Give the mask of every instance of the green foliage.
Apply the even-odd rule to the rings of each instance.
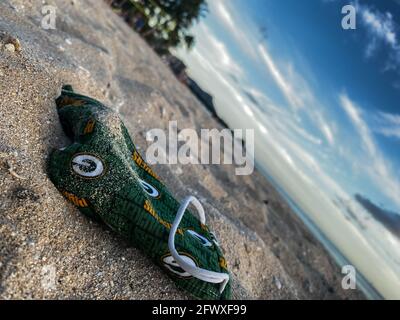
[[[158,53],[162,54],[167,52],[169,48],[184,45],[190,49],[194,44],[194,38],[189,32],[190,27],[208,12],[207,3],[203,0],[115,0],[110,3],[125,19],[131,26],[143,36],[146,40]]]

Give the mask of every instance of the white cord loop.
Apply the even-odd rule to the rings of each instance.
[[[172,256],[181,268],[193,276],[203,281],[214,283],[221,283],[220,288],[220,294],[224,291],[225,287],[229,281],[229,275],[226,273],[221,273],[207,270],[190,264],[183,259],[175,249],[175,235],[179,225],[188,206],[192,202],[196,208],[201,222],[203,225],[206,222],[204,210],[201,204],[198,199],[193,196],[189,196],[185,198],[178,210],[177,214],[172,225],[169,235],[168,246]]]

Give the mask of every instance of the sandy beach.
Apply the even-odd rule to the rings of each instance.
[[[57,30],[45,30],[41,28],[41,1],[5,0],[0,3],[0,119],[0,299],[187,299],[191,297],[176,288],[173,282],[143,254],[103,227],[87,219],[56,190],[46,174],[46,160],[52,148],[58,148],[70,144],[59,123],[54,100],[59,94],[63,84],[70,83],[77,91],[102,101],[119,113],[140,151],[144,152],[147,146],[146,133],[151,128],[168,129],[169,120],[177,120],[178,129],[193,128],[199,132],[201,128],[221,128],[220,124],[176,77],[147,44],[101,1],[90,0],[60,1],[47,1],[57,7]],[[233,165],[155,165],[154,169],[178,200],[190,194],[197,196],[204,205],[209,222],[219,239],[234,279],[235,299],[364,299],[363,294],[356,290],[342,290],[341,285],[342,275],[338,267],[274,188],[257,170],[250,176],[236,176]],[[6,49],[4,38],[11,37],[20,40],[21,52]]]

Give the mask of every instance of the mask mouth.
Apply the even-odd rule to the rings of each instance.
[[[201,223],[205,224],[206,222],[204,209],[198,199],[193,196],[188,196],[190,197],[185,198],[178,210],[169,234],[168,245],[170,252],[176,263],[178,265],[187,273],[200,280],[211,283],[220,283],[219,293],[224,293],[223,292],[230,279],[228,273],[218,272],[212,271],[198,267],[195,265],[188,263],[184,256],[180,255],[177,251],[175,247],[175,235],[180,223],[187,208],[192,201],[197,210]]]

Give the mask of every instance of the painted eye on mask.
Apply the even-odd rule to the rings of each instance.
[[[160,194],[158,190],[150,184],[143,180],[139,179],[139,181],[144,191],[150,196],[154,198],[157,198]]]
[[[80,176],[87,178],[95,178],[102,175],[104,171],[104,166],[102,161],[97,157],[93,155],[89,154],[77,154],[72,158],[71,164],[73,171]]]

